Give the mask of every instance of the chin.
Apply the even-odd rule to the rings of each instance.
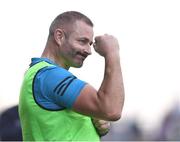
[[[82,64],[75,64],[70,67],[80,68],[84,65]]]

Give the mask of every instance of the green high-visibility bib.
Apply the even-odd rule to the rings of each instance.
[[[22,127],[23,139],[25,141],[100,141],[100,139],[91,121],[91,118],[77,113],[69,109],[65,109],[56,111],[48,110],[41,107],[36,103],[34,98],[33,95],[33,80],[37,72],[41,69],[47,66],[52,66],[52,64],[50,64],[44,61],[41,62],[36,64],[27,70],[24,77],[23,83],[21,87],[19,102],[19,111],[21,126]]]

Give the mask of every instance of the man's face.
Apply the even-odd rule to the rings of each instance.
[[[60,54],[63,56],[64,62],[67,67],[81,67],[83,64],[83,62],[87,56],[91,54],[91,47],[93,39],[93,27],[90,26],[85,23],[86,22],[80,21],[76,21],[76,22],[72,27],[68,27],[72,29],[68,30],[71,31],[66,38],[62,45],[62,50],[63,54]]]

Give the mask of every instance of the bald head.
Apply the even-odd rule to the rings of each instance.
[[[73,24],[77,21],[82,21],[86,23],[88,25],[92,27],[93,27],[93,23],[92,22],[88,17],[81,13],[76,11],[68,11],[66,12],[65,12],[57,16],[53,21],[50,26],[49,31],[49,36],[55,35],[54,34],[55,30],[58,28],[60,28],[66,31],[67,32],[69,32],[70,28],[69,30],[69,27],[72,27]]]

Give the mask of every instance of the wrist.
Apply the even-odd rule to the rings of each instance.
[[[106,63],[111,65],[115,64],[119,64],[120,63],[120,59],[119,52],[113,52],[115,53],[112,52],[110,53],[108,53],[105,57],[104,55],[105,61]]]
[[[104,56],[105,59],[117,59],[118,58],[119,59],[120,58],[119,53],[119,51],[115,51],[113,52],[111,51],[106,54]]]

